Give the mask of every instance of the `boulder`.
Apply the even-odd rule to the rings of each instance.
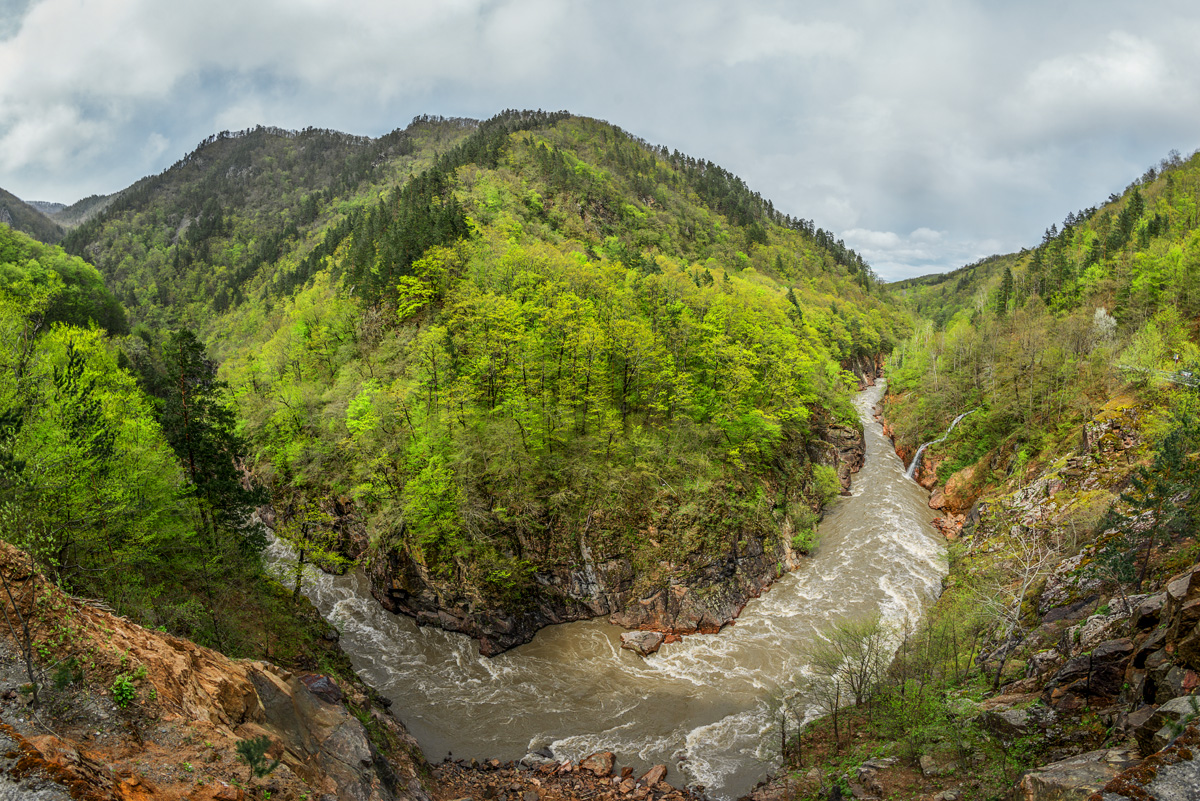
[[[638,783],[645,787],[652,787],[656,784],[664,780],[667,774],[667,766],[659,764],[654,766],[641,776]]]
[[[1046,685],[1051,705],[1062,708],[1072,709],[1082,707],[1082,697],[1098,697],[1114,699],[1120,695],[1127,666],[1134,649],[1133,641],[1128,637],[1104,642],[1096,646],[1090,654],[1082,654],[1070,659],[1060,668]]]
[[[1025,774],[1017,786],[1017,797],[1023,801],[1084,801],[1100,790],[1112,779],[1135,761],[1133,754],[1125,749],[1104,749],[1083,754],[1043,766]]]
[[[893,758],[876,758],[862,762],[856,772],[857,783],[872,797],[880,797],[885,793],[878,779],[879,772],[895,764],[897,760]]]
[[[980,723],[984,728],[1005,740],[1027,735],[1030,730],[1030,724],[1028,711],[1019,709],[989,710],[980,716]]]
[[[1107,785],[1104,792],[1098,796],[1099,801],[1127,801],[1131,799],[1155,799],[1159,801],[1194,801],[1200,795],[1197,791],[1200,786],[1200,761],[1196,757],[1196,746],[1200,744],[1200,734],[1195,725],[1190,725],[1172,746],[1119,775]]]
[[[605,778],[612,774],[615,763],[615,755],[611,752],[606,751],[593,754],[585,758],[578,766],[582,769],[588,770],[598,777]]]
[[[1188,599],[1171,618],[1168,636],[1175,641],[1175,657],[1181,664],[1194,669],[1200,669],[1200,597]]]
[[[1133,631],[1150,630],[1157,626],[1161,618],[1166,602],[1166,592],[1152,595],[1140,602],[1135,609],[1132,619]]]
[[[306,674],[299,678],[309,692],[332,704],[341,704],[344,700],[344,695],[341,690],[330,677],[319,674]]]
[[[956,512],[967,510],[974,511],[973,507],[980,493],[979,483],[976,474],[976,466],[972,465],[956,472],[950,477],[945,486],[944,493],[946,508]]]
[[[941,487],[934,489],[927,504],[931,509],[940,510],[945,508],[947,504],[945,494]]]
[[[919,762],[922,774],[927,778],[934,778],[954,773],[958,767],[958,763],[947,755],[943,754],[925,754],[920,757]]]
[[[655,631],[634,631],[622,633],[621,638],[621,648],[633,651],[643,657],[655,653],[663,643],[666,637],[663,633]]]
[[[1026,677],[1040,678],[1051,675],[1063,665],[1064,660],[1062,654],[1054,648],[1033,654],[1026,663]]]
[[[1176,697],[1161,705],[1137,727],[1134,734],[1142,754],[1147,756],[1166,748],[1182,729],[1180,725],[1181,720],[1200,718],[1200,697],[1193,695]]]

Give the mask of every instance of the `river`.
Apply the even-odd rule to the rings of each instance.
[[[814,557],[747,605],[735,624],[715,635],[690,635],[645,659],[619,648],[620,629],[600,620],[543,628],[532,642],[490,659],[478,655],[475,642],[462,635],[414,625],[413,620],[386,612],[373,600],[363,576],[311,575],[305,593],[342,634],[341,643],[362,678],[394,702],[393,711],[404,721],[432,762],[447,756],[516,759],[548,746],[558,758],[578,758],[598,750],[614,750],[621,765],[667,764],[671,783],[704,785],[712,798],[735,798],[767,775],[777,746],[772,708],[779,693],[804,670],[803,649],[816,632],[838,618],[880,612],[889,621],[915,620],[936,596],[946,571],[944,546],[932,527],[927,493],[905,476],[905,469],[870,413],[883,388],[874,386],[854,399],[866,430],[866,464],[854,479],[853,495],[839,499],[819,526],[820,542]],[[286,546],[276,541],[269,552],[275,560],[284,559]]]

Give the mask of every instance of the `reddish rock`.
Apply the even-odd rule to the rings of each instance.
[[[969,466],[953,474],[947,482],[943,490],[946,503],[946,508],[954,512],[965,512],[971,508],[980,495],[981,487],[976,478],[976,466]]]
[[[928,505],[931,508],[937,510],[941,510],[945,508],[947,504],[946,496],[942,488],[939,487],[934,489],[929,500]]]
[[[639,784],[648,787],[652,787],[659,782],[664,780],[667,774],[667,769],[665,765],[658,764],[654,766],[644,774],[639,780]]]
[[[615,764],[615,755],[611,752],[598,752],[587,757],[580,764],[580,768],[591,771],[593,774],[599,777],[607,777],[611,775]]]

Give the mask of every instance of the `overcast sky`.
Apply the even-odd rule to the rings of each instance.
[[[952,2],[948,0],[798,2],[511,0],[211,0],[184,4],[159,0],[0,0],[0,186],[26,199],[71,202],[89,194],[114,192],[175,162],[211,132],[262,125],[327,128],[378,136],[424,113],[485,118],[505,108],[562,109],[607,120],[652,142],[714,161],[741,176],[782,210],[834,231],[865,256],[885,279],[945,270],[1037,242],[1044,228],[1124,187],[1174,148],[1188,156],[1200,144],[1200,5],[1193,2]]]

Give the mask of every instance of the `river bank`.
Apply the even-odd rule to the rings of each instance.
[[[1076,448],[1012,476],[977,464],[935,486],[929,503],[944,512],[943,529],[953,538],[947,589],[880,678],[868,704],[843,715],[841,738],[835,738],[831,719],[814,720],[792,747],[789,770],[752,794],[758,800],[817,796],[837,784],[857,798],[985,799],[1011,795],[1031,801],[1055,799],[1194,798],[1200,769],[1194,761],[1196,691],[1200,686],[1200,567],[1194,530],[1158,543],[1151,551],[1147,582],[1140,589],[1102,570],[1106,544],[1121,533],[1102,521],[1110,503],[1126,509],[1121,495],[1133,470],[1148,460],[1153,447],[1144,429],[1152,408],[1119,397],[1086,422]],[[974,497],[966,506],[953,506],[946,496],[961,497],[954,485],[973,487]],[[914,696],[904,677],[920,675],[923,693]]]
[[[489,659],[480,656],[472,639],[439,629],[416,626],[411,619],[387,613],[371,596],[371,581],[363,575],[314,575],[304,592],[340,632],[340,641],[362,678],[402,708],[404,721],[432,760],[444,757],[513,760],[547,747],[558,759],[576,759],[608,749],[640,773],[662,763],[683,783],[705,787],[710,797],[730,798],[744,793],[765,776],[779,752],[770,742],[776,723],[775,698],[805,670],[803,646],[832,621],[879,610],[890,619],[916,618],[936,597],[945,569],[942,546],[930,527],[926,493],[903,477],[904,469],[871,415],[882,389],[874,386],[855,399],[866,430],[866,460],[849,496],[837,501],[819,528],[820,543],[809,561],[748,603],[736,623],[716,635],[690,635],[644,659],[620,648],[620,628],[603,621],[584,621],[541,629],[530,643]],[[503,737],[498,739],[496,721],[503,721]]]

